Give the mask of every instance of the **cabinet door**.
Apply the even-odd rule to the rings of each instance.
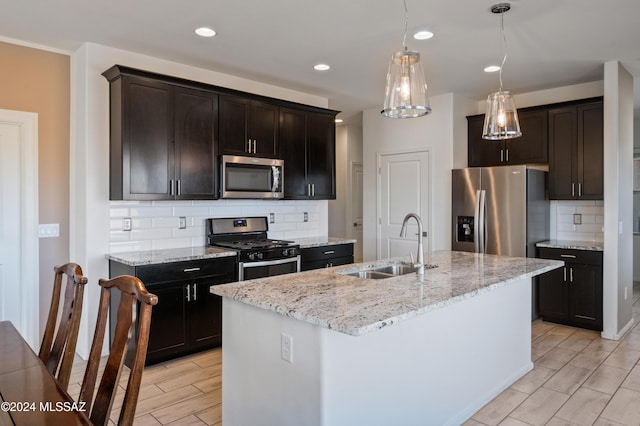
[[[167,84],[156,82],[150,80],[124,77],[122,106],[123,112],[122,141],[122,175],[123,189],[122,200],[149,200],[172,199],[169,188],[170,182],[174,177],[173,120],[173,87]]]
[[[309,113],[307,124],[307,183],[312,185],[312,198],[317,199],[335,199],[336,195],[335,184],[335,119],[333,115],[314,113]]]
[[[217,199],[216,158],[216,152],[214,142],[214,137],[217,125],[217,106],[218,97],[215,93],[177,87],[175,95],[175,144],[176,166],[176,199]]]
[[[278,154],[277,134],[278,124],[278,107],[267,103],[251,101],[249,136],[252,141],[252,155],[260,157],[277,158]]]
[[[149,285],[146,289],[158,297],[158,304],[153,307],[151,321],[148,348],[147,363],[152,363],[162,359],[167,359],[178,353],[183,352],[187,344],[186,323],[186,288],[184,283],[179,283],[167,285]]]
[[[504,141],[495,141],[482,139],[483,126],[484,122],[484,115],[468,116],[468,167],[484,167],[501,165],[504,158]]]
[[[580,199],[593,200],[602,200],[604,192],[603,185],[604,176],[603,161],[603,107],[602,102],[577,107],[578,123],[578,173],[579,191],[578,195]]]
[[[525,110],[518,112],[519,121],[522,133],[521,137],[510,139],[505,142],[505,159],[509,164],[548,163],[548,139],[547,110]]]
[[[568,286],[564,279],[567,272],[567,268],[563,267],[546,273],[539,276],[539,307],[540,313],[545,320],[565,322],[569,319],[568,298]]]
[[[279,137],[279,141],[281,157],[284,161],[284,192],[285,198],[292,199],[304,199],[308,198],[307,189],[306,166],[307,151],[306,146],[306,113],[303,111],[285,108],[280,108]]]
[[[577,111],[575,107],[566,107],[564,108],[552,109],[548,111],[549,127],[549,193],[550,199],[556,199],[560,200],[569,199],[574,199],[577,195],[577,166],[578,162],[577,153]]]
[[[602,330],[602,271],[600,267],[587,265],[573,264],[568,264],[569,270],[570,296],[569,294],[570,306],[569,310],[571,321],[577,326],[589,328],[596,330]]]
[[[249,154],[249,131],[248,127],[250,110],[250,104],[249,100],[240,97],[227,95],[220,95],[219,102],[219,127],[219,140],[220,154],[239,155],[245,156]]]
[[[220,344],[222,339],[222,297],[210,293],[211,282],[206,279],[200,279],[192,284],[191,283],[190,298],[188,305],[189,315],[188,319],[189,327],[189,343],[190,349],[196,349],[215,346]]]

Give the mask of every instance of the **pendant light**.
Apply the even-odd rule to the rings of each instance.
[[[490,140],[501,140],[515,138],[522,136],[518,119],[516,107],[512,97],[509,91],[503,90],[502,83],[502,71],[507,57],[506,38],[504,31],[504,13],[510,10],[510,3],[500,3],[493,5],[490,9],[492,13],[500,14],[500,27],[501,41],[504,45],[504,53],[499,73],[500,86],[498,91],[490,94],[487,99],[486,110],[482,138]]]
[[[415,51],[409,51],[406,45],[408,14],[406,0],[404,0],[405,16],[405,23],[403,43],[403,50],[394,53],[390,61],[387,75],[384,105],[381,114],[390,118],[413,118],[428,115],[431,111],[427,96],[427,86],[425,82],[424,75],[420,61],[420,54]]]

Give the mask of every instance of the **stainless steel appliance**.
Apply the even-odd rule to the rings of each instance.
[[[549,239],[549,204],[547,192],[547,172],[530,168],[526,166],[497,166],[499,167],[458,169],[452,171],[452,250],[484,253],[508,256],[535,257],[536,252],[535,243]],[[532,303],[532,317],[537,318],[537,293],[534,285]]]
[[[284,193],[283,189],[284,161],[277,159],[271,159],[239,156],[223,155],[221,161],[221,180],[222,184],[221,195],[222,198],[245,198],[252,199],[259,198],[278,199],[283,197]]]
[[[301,267],[299,245],[291,241],[267,239],[268,224],[267,217],[246,217],[242,218],[220,218],[206,219],[208,245],[230,248],[238,251],[238,276],[240,281],[290,273],[299,272]]]
[[[549,203],[546,191],[547,172],[522,166],[497,166],[499,167],[458,169],[452,171],[452,213],[453,217],[452,238],[452,250],[475,252],[509,256],[535,257],[535,243],[549,239]]]

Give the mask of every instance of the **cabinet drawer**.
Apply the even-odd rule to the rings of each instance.
[[[343,257],[327,259],[306,262],[301,262],[301,270],[304,271],[342,265],[350,264],[354,262],[353,256],[347,256]]]
[[[570,249],[546,248],[538,248],[538,257],[540,258],[556,260],[561,260],[569,263],[573,263],[595,265],[602,265],[602,252],[598,251]]]
[[[235,281],[237,272],[236,263],[236,256],[221,258],[205,259],[194,261],[174,262],[163,264],[147,265],[136,267],[136,276],[141,279],[143,283],[152,285],[158,283],[171,281],[190,280],[198,278],[211,277],[219,277],[227,280],[226,282]]]
[[[347,244],[331,245],[301,249],[301,262],[308,262],[340,257],[353,256],[353,244]]]

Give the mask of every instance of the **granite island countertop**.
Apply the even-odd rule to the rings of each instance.
[[[425,255],[425,263],[437,266],[426,270],[422,279],[415,273],[378,280],[359,278],[343,274],[364,268],[384,265],[408,260],[408,258],[399,258],[341,266],[215,286],[210,291],[215,294],[286,316],[351,335],[357,336],[390,326],[396,323],[496,289],[515,281],[529,278],[560,267],[565,263],[560,261],[532,258],[519,258],[450,251],[439,251]]]
[[[202,247],[190,247],[170,249],[165,249],[141,251],[121,253],[112,253],[106,255],[107,259],[115,261],[131,266],[137,266],[185,261],[235,256],[237,255],[237,251],[231,249],[201,246]]]
[[[549,240],[536,243],[536,247],[550,248],[569,249],[581,250],[596,251],[604,251],[604,242],[586,241],[560,240]]]

